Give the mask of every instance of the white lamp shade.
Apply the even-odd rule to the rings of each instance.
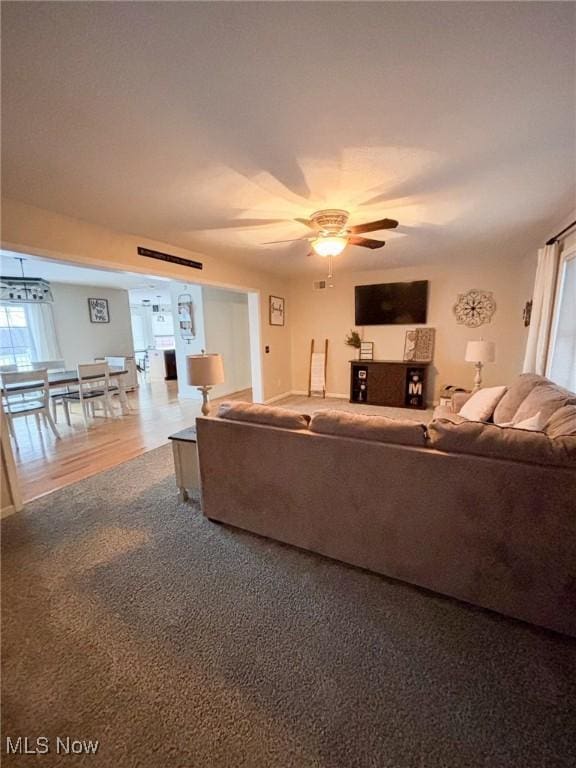
[[[313,249],[318,255],[323,257],[334,256],[338,256],[344,249],[348,243],[347,237],[335,236],[324,236],[316,239],[311,243]]]
[[[222,358],[220,354],[206,354],[204,355],[195,355],[187,356],[187,366],[188,384],[195,386],[213,386],[224,382],[224,371]]]
[[[469,341],[467,344],[465,358],[466,362],[482,363],[495,362],[495,346],[494,342],[481,340],[479,341]]]

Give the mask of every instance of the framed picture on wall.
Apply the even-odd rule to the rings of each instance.
[[[88,298],[90,321],[92,323],[110,323],[110,318],[109,313],[108,300],[100,298]]]
[[[269,324],[275,326],[284,326],[285,322],[285,302],[284,298],[269,295]]]

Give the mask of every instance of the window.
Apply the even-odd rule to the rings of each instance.
[[[557,298],[548,375],[555,383],[572,391],[576,391],[576,247],[567,252],[562,258],[559,275],[559,284]]]
[[[29,365],[33,358],[33,352],[34,348],[31,334],[28,327],[25,306],[21,304],[0,304],[0,365],[11,365],[24,366]]]

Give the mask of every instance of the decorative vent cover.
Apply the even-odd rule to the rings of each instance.
[[[316,291],[321,291],[326,289],[327,287],[327,281],[325,280],[316,280],[314,281],[313,282],[313,290]]]

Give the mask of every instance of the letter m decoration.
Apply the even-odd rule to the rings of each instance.
[[[17,737],[14,742],[11,737],[7,736],[6,739],[6,754],[22,754],[22,736]]]

